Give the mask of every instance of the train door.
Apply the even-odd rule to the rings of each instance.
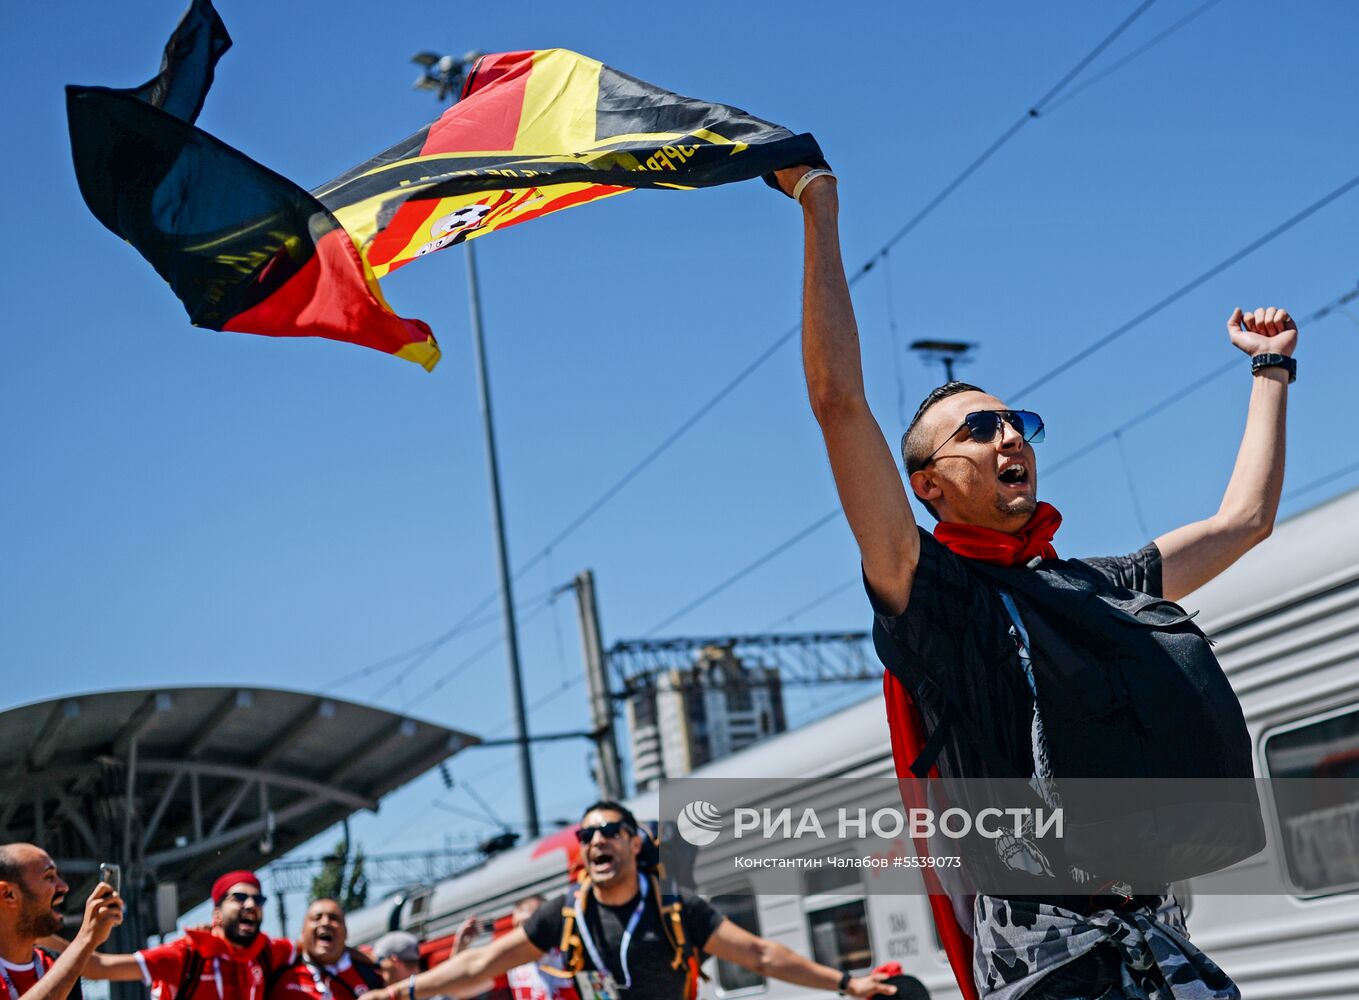
[[[859,973],[869,970],[876,964],[873,935],[868,918],[868,905],[862,868],[836,865],[837,860],[853,860],[849,851],[826,858],[826,867],[807,870],[804,875],[803,910],[812,957],[819,962],[838,969]]]

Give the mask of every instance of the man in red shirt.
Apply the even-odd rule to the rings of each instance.
[[[79,998],[79,972],[86,959],[122,920],[122,902],[114,890],[101,881],[86,903],[84,921],[66,957],[58,958],[37,946],[38,941],[60,931],[64,920],[60,911],[69,887],[59,876],[55,863],[45,851],[29,843],[0,844],[0,981],[6,992],[5,1000],[28,997],[32,1000],[63,1000],[68,997]]]
[[[266,1000],[268,982],[293,963],[297,951],[292,941],[269,938],[260,932],[266,898],[253,871],[237,871],[224,874],[214,883],[211,894],[214,905],[211,930],[189,929],[183,937],[165,945],[122,955],[93,954],[83,973],[88,978],[127,981],[139,980],[153,988],[158,1000]]]
[[[381,971],[374,962],[361,952],[347,947],[347,932],[344,910],[334,899],[317,899],[310,904],[304,916],[301,933],[301,954],[272,985],[267,1000],[356,1000],[371,989],[385,989],[385,982]]]
[[[505,975],[514,1000],[576,1000],[578,995],[573,980],[563,975],[555,977],[543,972],[543,965],[553,965],[559,970],[563,969],[560,952],[555,949],[540,960],[513,967]],[[535,893],[516,902],[511,910],[512,926],[518,929],[544,904],[546,898]]]

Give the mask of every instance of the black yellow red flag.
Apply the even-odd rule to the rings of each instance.
[[[171,285],[196,326],[277,336],[318,336],[368,346],[433,368],[440,354],[428,324],[396,315],[384,300],[377,279],[419,256],[560,210],[639,188],[689,189],[750,179],[793,164],[821,162],[816,141],[727,106],[678,96],[563,48],[484,55],[468,74],[461,99],[419,132],[309,193],[193,125],[212,79],[214,64],[231,42],[210,0],[194,0],[168,44],[160,75],[139,89],[67,87],[68,112],[76,174],[84,198],[99,221],[132,244]]]

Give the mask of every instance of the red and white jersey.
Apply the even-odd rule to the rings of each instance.
[[[573,980],[566,978],[555,977],[545,973],[537,962],[530,962],[510,969],[506,974],[507,982],[514,1000],[576,1000],[577,996]]]
[[[269,1000],[355,1000],[374,988],[360,971],[350,953],[346,952],[335,965],[318,965],[301,957],[284,971],[269,993]],[[381,984],[381,973],[372,966],[370,978],[372,984]]]
[[[153,987],[158,1000],[176,1000],[186,970],[195,954],[201,959],[198,981],[191,1000],[266,1000],[266,971],[275,975],[292,964],[296,958],[296,949],[292,940],[274,939],[260,933],[251,947],[241,948],[207,931],[189,930],[184,937],[164,945],[136,952],[144,983]]]
[[[27,964],[11,964],[0,957],[0,982],[3,982],[7,995],[0,1000],[17,1000],[35,986],[45,973],[54,963],[54,959],[45,952],[35,947],[32,958]]]

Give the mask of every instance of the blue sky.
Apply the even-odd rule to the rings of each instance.
[[[62,84],[136,85],[150,76],[183,5],[177,0],[127,5],[59,1],[7,7],[4,17],[10,247],[0,388],[4,486],[0,494],[0,651],[13,705],[107,687],[240,683],[316,690],[441,634],[495,588],[461,250],[449,250],[402,270],[384,284],[396,310],[432,322],[445,354],[436,373],[349,345],[198,332],[156,274],[87,213],[71,175]],[[964,376],[1007,396],[1359,174],[1353,5],[1224,0],[1136,59],[1031,121],[855,287],[870,399],[890,439],[938,375],[900,349],[918,337],[960,338],[980,345]],[[316,185],[411,132],[438,112],[432,96],[411,90],[413,52],[572,47],[638,77],[815,134],[840,177],[846,260],[860,265],[1133,9],[1133,3],[747,4],[521,6],[220,1],[234,41],[198,124],[303,186]],[[755,182],[702,192],[635,192],[478,241],[511,560],[520,566],[797,320],[801,226],[794,205]],[[1359,189],[1345,195],[1024,399],[1050,427],[1039,455],[1040,492],[1066,514],[1056,544],[1067,555],[1122,550],[1215,508],[1233,460],[1251,380],[1241,367],[1046,479],[1042,469],[1233,356],[1222,327],[1233,306],[1283,305],[1302,317],[1359,283]],[[594,516],[516,582],[530,702],[552,694],[581,673],[573,605],[534,600],[587,566],[596,570],[606,640],[639,636],[836,505],[793,344],[784,346]],[[858,574],[851,536],[838,519],[664,630],[673,635],[867,626],[866,603],[853,585],[788,621],[789,614]],[[494,736],[509,718],[503,658],[494,621],[453,640],[394,685],[407,660],[333,691]],[[1302,330],[1286,489],[1295,491],[1355,461],[1349,404],[1359,357],[1359,302]],[[432,806],[476,807],[427,776],[354,827],[369,851],[421,848],[489,830]],[[589,791],[583,747],[553,743],[535,753],[543,816],[572,816]],[[509,751],[470,751],[451,765],[508,821],[521,819]],[[1159,0],[1086,71],[1089,79],[1194,10],[1198,3]],[[582,726],[585,700],[576,686],[533,712],[538,732]],[[1354,471],[1286,501],[1287,514],[1359,485]],[[827,693],[793,692],[794,720],[826,707]]]

